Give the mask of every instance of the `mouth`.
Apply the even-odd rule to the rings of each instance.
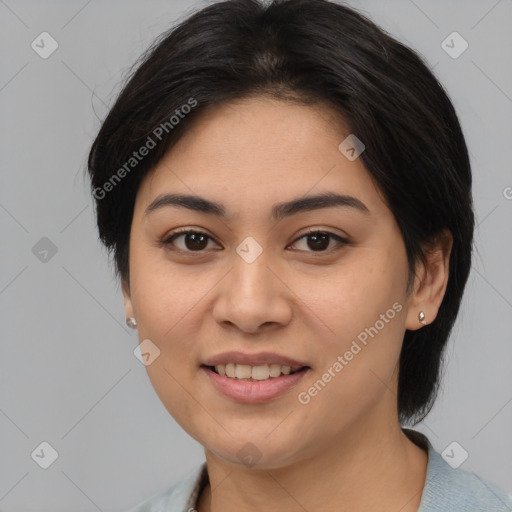
[[[298,366],[292,367],[288,365],[270,364],[257,365],[253,366],[245,364],[227,363],[228,364],[208,365],[202,365],[202,367],[220,376],[241,381],[257,382],[261,382],[279,378],[283,376],[292,375],[311,368],[308,366]]]
[[[247,354],[239,352],[229,352],[207,360],[200,367],[201,373],[207,378],[207,382],[215,392],[219,393],[222,397],[241,404],[260,404],[286,396],[286,392],[295,387],[312,369],[309,365],[273,353]]]

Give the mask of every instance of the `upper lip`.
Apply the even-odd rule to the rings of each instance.
[[[262,352],[251,354],[238,351],[231,351],[211,356],[203,362],[203,365],[208,366],[216,366],[222,364],[226,365],[230,363],[247,365],[252,366],[258,366],[268,364],[278,364],[282,366],[288,366],[293,370],[299,369],[306,366],[306,363],[301,362],[285,356],[270,352]]]

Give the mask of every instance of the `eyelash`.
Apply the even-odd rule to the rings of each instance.
[[[292,243],[293,244],[306,237],[315,234],[320,234],[327,235],[338,242],[338,247],[320,251],[304,251],[314,254],[328,254],[350,243],[348,240],[333,233],[316,229],[311,229],[311,230],[303,234]],[[183,228],[185,229],[174,231],[161,240],[161,245],[166,246],[172,246],[172,244],[179,236],[189,234],[205,235],[209,239],[217,243],[215,240],[206,233],[200,231]],[[200,255],[205,253],[206,250],[193,251],[174,248],[176,251],[189,254],[196,254]]]

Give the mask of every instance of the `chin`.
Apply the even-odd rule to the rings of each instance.
[[[227,435],[223,443],[201,443],[205,448],[206,453],[210,452],[212,455],[221,459],[227,463],[256,470],[268,470],[282,468],[297,462],[300,458],[297,452],[299,439],[295,439],[291,436],[277,437],[271,440],[272,433],[269,437],[261,436],[252,436],[248,435],[239,437]]]

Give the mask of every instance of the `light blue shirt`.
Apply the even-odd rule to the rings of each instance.
[[[416,443],[428,450],[428,459],[426,479],[418,512],[512,512],[512,495],[508,494],[472,473],[452,468],[434,448],[426,437],[418,432],[404,429],[405,433]],[[190,474],[163,492],[140,504],[127,512],[194,512],[199,494],[208,482],[206,461]]]

